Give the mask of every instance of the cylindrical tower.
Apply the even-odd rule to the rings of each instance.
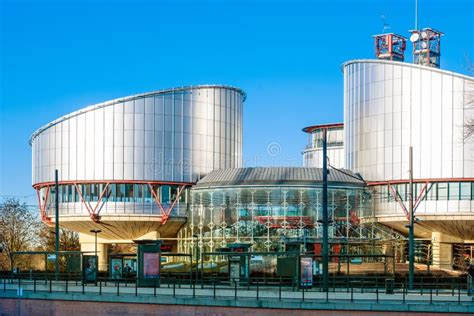
[[[414,179],[449,179],[474,178],[473,143],[464,141],[464,122],[468,109],[468,90],[473,88],[474,78],[429,67],[420,66],[407,63],[377,60],[361,60],[344,63],[344,111],[346,167],[362,174],[366,181],[400,180],[408,178],[408,147],[413,145],[414,167]]]
[[[332,124],[316,125],[303,128],[303,132],[308,133],[308,142],[303,153],[303,163],[304,167],[313,167],[322,168],[323,162],[322,152],[323,140],[322,141],[323,130],[327,130],[327,150],[328,162],[332,167],[339,168],[344,168],[344,130],[343,123],[334,123]]]
[[[465,121],[468,115],[474,89],[474,78],[430,67],[393,61],[373,60],[357,60],[344,63],[344,115],[346,168],[360,173],[373,189],[375,194],[374,214],[378,221],[403,232],[407,232],[407,206],[409,198],[408,184],[409,174],[409,147],[413,146],[414,209],[418,222],[415,226],[415,236],[434,239],[433,261],[443,267],[450,267],[452,248],[436,246],[440,242],[461,242],[474,239],[474,202],[474,141],[465,139]]]
[[[57,119],[34,132],[30,140],[32,148],[32,183],[37,192],[43,220],[50,222],[54,220],[54,170],[59,169],[60,225],[81,233],[90,234],[91,229],[103,230],[98,237],[116,242],[133,240],[138,238],[173,237],[184,222],[188,188],[211,170],[240,167],[242,162],[242,115],[245,93],[238,88],[216,85],[206,85],[170,89],[121,98],[87,107]]]

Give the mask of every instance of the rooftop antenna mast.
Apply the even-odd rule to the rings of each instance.
[[[383,26],[382,33],[386,33],[387,30],[391,28],[391,27],[386,21],[386,17],[383,13],[380,17],[381,18],[383,22]]]
[[[389,33],[386,31],[392,27],[386,22],[386,17],[383,13],[380,17],[383,22],[383,27],[382,34],[374,35],[375,54],[377,58],[383,60],[400,61],[404,61],[404,53],[406,46],[406,40],[403,36],[393,33]]]
[[[415,30],[418,30],[418,0],[415,0]]]

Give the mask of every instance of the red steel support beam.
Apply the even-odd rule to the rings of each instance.
[[[427,189],[429,182],[426,182],[417,197],[414,206],[414,212],[415,212],[417,208],[420,204],[422,199],[427,195],[433,185],[432,183],[429,189]]]
[[[161,221],[162,225],[166,224],[170,216],[171,212],[175,206],[186,186],[187,185],[183,185],[178,187],[178,191],[176,197],[170,206],[165,209],[162,204],[158,196],[154,190],[153,191],[153,187],[151,183],[148,183],[148,184],[150,191],[154,198],[155,202],[158,206],[160,208],[161,216]]]
[[[36,190],[38,199],[38,203],[40,210],[42,222],[49,223],[50,221],[50,217],[47,216],[46,211],[47,203],[49,196],[50,188],[48,185],[46,188],[46,195],[44,201],[44,203],[42,203],[40,193],[41,188],[37,187]]]
[[[93,220],[98,220],[99,218],[99,214],[102,207],[97,211],[98,208],[101,203],[104,196],[107,191],[108,188],[110,183],[106,183],[106,184],[99,197],[96,205],[94,209],[93,210],[94,217]]]
[[[400,206],[404,212],[407,218],[409,218],[409,214],[406,208],[406,207],[403,202],[400,198],[398,193],[391,184],[392,183],[388,183],[388,185],[390,192],[392,196],[397,202]]]
[[[82,203],[86,208],[89,213],[90,217],[93,219],[94,219],[93,212],[92,208],[86,202],[81,191],[78,186],[77,183],[74,183],[74,185],[80,197]]]
[[[180,182],[146,181],[122,180],[96,181],[97,180],[89,181],[77,181],[70,180],[66,181],[61,181],[60,185],[68,184],[74,186],[77,191],[80,198],[81,202],[87,210],[91,219],[95,222],[99,222],[100,217],[99,216],[103,199],[106,195],[110,184],[147,184],[154,199],[160,210],[162,218],[161,219],[162,224],[165,224],[168,220],[173,209],[187,186],[191,185],[194,183]],[[45,182],[41,183],[38,183],[33,186],[37,192],[38,201],[42,219],[45,222],[49,222],[50,218],[46,214],[47,203],[51,187],[56,183],[53,182]],[[165,208],[162,204],[157,194],[153,189],[153,185],[174,185],[178,186],[178,191],[176,197],[172,202],[170,206]],[[82,184],[105,184],[105,185],[100,194],[96,206],[92,207],[91,202],[87,202],[84,197],[84,196],[79,187]],[[46,187],[46,195],[44,203],[41,202],[40,190]]]
[[[474,182],[474,178],[426,178],[422,179],[414,179],[414,183],[438,182]],[[381,185],[398,184],[409,183],[409,180],[405,179],[399,179],[401,180],[380,181],[368,181],[367,184],[369,186]]]

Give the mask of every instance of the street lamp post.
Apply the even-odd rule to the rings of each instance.
[[[414,212],[413,189],[413,148],[411,145],[409,148],[409,289],[413,291],[414,285],[414,230],[415,218]]]
[[[97,261],[96,264],[97,272],[98,270],[98,260],[99,262],[98,258],[97,245],[97,234],[102,232],[100,231],[102,230],[94,229],[92,230],[90,230],[90,232],[95,234],[95,256]]]
[[[329,286],[329,248],[328,227],[329,223],[328,208],[328,181],[327,158],[327,129],[323,129],[323,163],[322,178],[323,182],[322,189],[322,197],[323,235],[322,255],[323,265],[323,290],[328,292]]]
[[[198,276],[198,253],[197,242],[194,242],[193,243],[196,250],[196,264],[195,273],[196,275],[195,280],[195,284],[197,284]],[[193,241],[195,240],[197,241],[198,237],[195,233],[192,237],[193,237]],[[194,248],[193,251],[194,253]]]
[[[59,245],[60,241],[59,222],[59,188],[58,171],[56,168],[55,173],[55,281],[59,280],[59,274],[60,270],[59,265]]]

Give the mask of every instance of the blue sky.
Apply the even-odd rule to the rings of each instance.
[[[216,83],[233,85],[243,89],[249,94],[244,109],[244,160],[247,165],[274,165],[285,164],[302,165],[301,152],[307,140],[301,130],[304,126],[343,120],[343,103],[341,63],[348,60],[373,57],[373,42],[371,35],[381,33],[383,28],[382,14],[393,31],[406,36],[414,24],[414,1],[389,0],[357,1],[94,1],[20,1],[0,0],[0,82],[0,195],[28,196],[34,194],[31,184],[31,151],[27,141],[31,133],[39,127],[60,116],[85,106],[123,96],[177,86]],[[436,1],[419,0],[419,27],[429,26],[443,31],[441,68],[466,74],[466,55],[474,60],[474,3],[468,0]],[[276,141],[282,150],[278,156],[267,155],[267,146]],[[27,198],[32,204],[35,196]]]

